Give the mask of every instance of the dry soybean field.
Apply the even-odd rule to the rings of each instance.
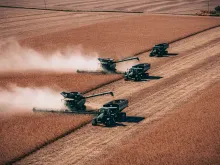
[[[114,164],[220,164],[219,142],[220,130],[219,96],[220,90],[220,17],[194,16],[200,10],[214,9],[220,2],[215,0],[209,2],[201,0],[187,1],[135,0],[106,0],[61,1],[55,0],[36,1],[30,0],[0,0],[0,138],[0,164]],[[107,96],[91,98],[86,101],[87,108],[99,109],[103,104],[114,99],[128,99],[130,105],[124,110],[127,114],[127,121],[120,123],[113,127],[92,126],[92,115],[33,113],[31,108],[41,106],[47,108],[63,108],[62,97],[59,93],[63,91],[77,91],[86,96],[97,93],[112,91],[115,97]],[[103,74],[77,73],[77,69],[86,69],[91,70],[99,66],[97,58],[112,58],[118,60],[134,56],[139,58],[139,61],[122,62],[116,65],[117,70],[124,72],[133,65],[140,63],[151,63],[149,74],[151,78],[146,81],[125,81],[122,74]],[[159,43],[169,43],[168,55],[161,57],[149,57],[152,47]]]

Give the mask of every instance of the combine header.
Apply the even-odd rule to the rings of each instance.
[[[86,114],[91,112],[92,114],[92,111],[84,111],[86,110],[86,106],[85,105],[86,99],[99,96],[110,94],[110,95],[114,96],[113,92],[106,92],[92,95],[88,96],[83,96],[81,93],[77,92],[61,92],[63,93],[59,93],[65,98],[61,100],[64,101],[64,104],[67,109],[60,110],[48,109],[43,109],[33,108],[33,111],[48,112],[68,113],[77,113]]]
[[[130,57],[132,58],[128,58],[116,61],[114,59],[108,58],[98,58],[98,59],[100,62],[100,64],[103,70],[99,71],[89,71],[77,70],[78,73],[87,73],[85,72],[92,73],[100,73],[107,74],[111,73],[118,74],[122,74],[122,72],[117,72],[116,65],[116,63],[125,62],[123,61],[138,60],[139,62],[139,58],[137,57]]]
[[[161,57],[164,55],[167,55],[168,53],[167,49],[169,48],[169,44],[165,43],[160,43],[162,44],[155,45],[152,50],[149,56],[152,57],[154,56]]]
[[[129,80],[140,81],[147,78],[149,75],[149,74],[145,72],[150,69],[150,64],[148,63],[142,63],[144,64],[139,64],[132,66],[126,73],[125,71],[124,78],[126,81]]]
[[[92,125],[95,126],[100,123],[105,125],[106,126],[113,126],[117,123],[115,122],[122,122],[126,121],[126,113],[121,111],[128,106],[128,100],[124,99],[119,99],[121,100],[114,100],[107,103],[103,105],[103,107],[99,110],[97,115],[92,121]]]

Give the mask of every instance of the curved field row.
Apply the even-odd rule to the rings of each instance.
[[[183,17],[155,16],[149,16],[133,17],[119,21],[113,21],[89,26],[82,28],[69,30],[61,32],[31,38],[21,41],[23,45],[28,46],[41,51],[52,51],[56,48],[62,49],[69,45],[72,45],[81,43],[86,49],[93,48],[101,53],[102,56],[117,58],[121,58],[130,56],[136,53],[149,48],[157,42],[169,42],[210,27],[219,25],[219,19],[214,19],[194,17]],[[40,74],[36,73],[30,74],[5,73],[0,75],[0,83],[3,88],[10,83],[15,83],[20,86],[27,86],[31,87],[42,86],[48,86],[48,84],[52,84],[60,86],[64,90],[74,90],[83,92],[96,86],[119,78],[116,76],[110,76],[82,74],[66,74],[62,75],[54,73],[48,73]],[[33,134],[34,139],[30,138],[30,141],[27,141],[27,134],[20,134],[19,132],[26,128],[27,129],[26,133],[31,130],[34,123],[32,119],[37,118],[34,114],[27,118],[23,117],[17,117],[23,120],[17,127],[11,119],[2,117],[3,121],[12,124],[6,124],[12,126],[8,130],[17,135],[15,140],[10,137],[10,144],[7,140],[9,139],[5,138],[3,146],[7,148],[7,152],[2,154],[4,156],[2,161],[6,161],[20,156],[21,152],[25,153],[31,150],[32,147],[40,144],[36,137],[38,137],[37,133]],[[52,133],[54,137],[59,135],[55,131],[55,129],[68,131],[70,129],[69,124],[71,125],[71,128],[75,127],[74,123],[79,121],[77,117],[71,116],[72,123],[62,123],[65,121],[65,115],[59,119],[53,120],[53,117],[50,117],[38,119],[42,124],[42,132],[48,132],[47,131],[48,125],[51,126],[59,120],[61,124],[53,130],[51,128],[51,135],[45,133],[41,142],[51,138]],[[137,83],[132,86],[133,82],[127,82],[128,87],[122,88],[119,86],[126,85],[122,80],[117,83],[112,83],[109,89],[100,88],[96,91],[111,90],[116,91],[117,98],[118,97],[125,97],[124,92],[128,98],[132,97],[134,91],[126,93],[125,91],[130,87],[136,89]],[[211,40],[205,40],[200,38],[200,46],[193,43],[185,45],[183,43],[179,44],[182,52],[187,51],[195,50],[194,47],[187,49],[188,46],[195,45],[197,48],[203,45],[213,43],[213,39],[219,34],[216,31],[209,34]],[[143,61],[152,63],[152,67],[159,66],[175,59],[176,58],[170,58],[164,59],[162,63],[157,59],[148,59],[148,53],[143,56]],[[96,103],[100,105],[113,98],[105,97],[107,98],[91,100],[96,104]],[[21,147],[16,150],[12,147],[19,143]],[[31,143],[28,145],[24,145],[20,139],[26,139],[25,143]],[[84,118],[80,118],[80,122],[88,121]],[[117,92],[117,87],[120,87],[120,91]],[[7,131],[2,130],[2,132],[7,134]],[[157,76],[157,72],[151,72]],[[153,81],[148,84],[157,83]],[[153,33],[157,30],[157,34]],[[89,79],[91,83],[87,83]],[[204,60],[205,56],[200,61]],[[135,33],[133,29],[137,30]],[[80,153],[79,158],[82,157]],[[158,22],[153,24],[154,21]],[[7,135],[2,137],[8,137]]]
[[[67,136],[40,150],[19,162],[16,164],[21,164],[34,163],[32,164],[51,163],[55,162],[62,164],[96,164],[110,153],[121,144],[132,139],[131,137],[138,132],[147,131],[151,125],[169,113],[174,112],[176,107],[182,105],[199,92],[220,81],[220,77],[219,73],[220,69],[220,51],[219,47],[220,43],[219,32],[219,28],[216,28],[185,40],[183,40],[171,45],[171,50],[175,51],[175,45],[182,49],[177,56],[168,58],[165,63],[160,65],[155,69],[151,70],[150,74],[163,77],[163,79],[137,83],[133,82],[125,82],[122,80],[113,83],[96,90],[97,92],[105,90],[114,90],[116,98],[128,98],[130,101],[130,106],[125,110],[129,116],[144,117],[145,119],[138,123],[125,123],[114,128],[95,127],[88,125],[82,128],[74,133]],[[184,49],[200,40],[204,42],[205,38],[212,37],[205,49]],[[101,103],[106,102],[105,97],[97,100],[93,100],[94,103]]]
[[[201,10],[207,10],[208,8],[208,2],[204,0],[185,1],[181,1],[177,0],[173,1],[165,0],[167,1],[158,0],[153,2],[149,0],[143,0],[139,1],[131,0],[124,0],[120,1],[112,0],[90,0],[76,1],[72,2],[71,0],[66,0],[61,2],[59,1],[46,0],[46,7],[44,3],[44,2],[35,1],[29,2],[31,1],[17,0],[13,0],[9,2],[7,1],[2,1],[1,0],[0,5],[17,6],[40,8],[41,8],[64,9],[76,10],[99,11],[129,11],[133,12],[137,11],[141,12],[162,13],[160,12],[167,13],[179,13],[184,14],[182,13],[189,14],[196,13]],[[210,4],[210,9],[214,9],[219,4],[218,0],[211,0],[209,6]]]

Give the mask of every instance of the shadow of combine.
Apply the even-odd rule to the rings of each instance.
[[[169,54],[165,54],[161,56],[155,56],[159,58],[160,58],[173,56],[177,56],[179,54],[177,53],[167,53]]]
[[[150,80],[157,80],[162,78],[164,77],[158,76],[148,76],[147,79]]]
[[[147,74],[143,76],[141,80],[135,82],[140,82],[152,80],[158,80],[164,77],[158,76],[150,76]]]
[[[125,123],[138,123],[145,119],[145,117],[130,116],[127,116],[126,121],[122,123],[121,122],[117,122],[114,126],[111,127],[122,126],[123,126],[123,127],[128,125],[124,124]]]
[[[145,119],[145,117],[129,116],[127,116],[126,122],[131,123],[138,123]]]

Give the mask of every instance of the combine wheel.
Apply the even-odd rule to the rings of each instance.
[[[115,121],[113,117],[110,117],[112,118],[108,118],[110,119],[106,121],[105,124],[107,127],[110,127],[115,125]]]
[[[97,126],[97,119],[95,118],[93,118],[92,123],[93,126]]]

